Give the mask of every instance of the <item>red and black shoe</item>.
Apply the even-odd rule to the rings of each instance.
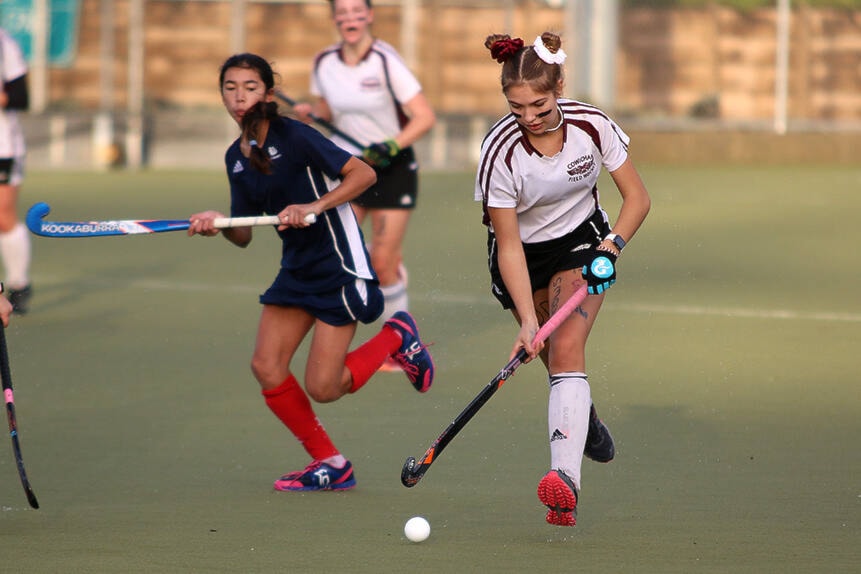
[[[538,498],[548,509],[546,516],[546,522],[552,525],[561,526],[576,526],[578,491],[571,479],[562,470],[551,470],[540,480],[537,491]]]
[[[607,426],[599,419],[594,404],[592,404],[590,411],[588,430],[584,450],[584,455],[594,461],[602,463],[610,462],[615,457],[615,448],[614,441]]]

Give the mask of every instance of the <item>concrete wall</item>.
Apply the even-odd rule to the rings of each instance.
[[[694,114],[738,120],[759,120],[771,117],[774,107],[775,61],[775,10],[744,12],[714,7],[687,10],[627,9],[621,10],[617,67],[617,113],[676,117]],[[511,13],[505,11],[506,2],[482,2],[479,8],[451,2],[423,0],[418,11],[416,71],[432,104],[440,113],[495,114],[505,110],[498,83],[499,68],[482,45],[486,34],[505,31],[509,23],[516,34],[530,40],[544,30],[564,31],[563,10],[535,0],[519,0]],[[147,0],[145,14],[145,90],[149,107],[218,106],[216,79],[219,66],[230,53],[231,5],[226,1],[181,1]],[[793,118],[816,120],[861,120],[861,11],[812,9],[794,2],[791,31],[789,115]],[[336,40],[327,2],[264,3],[248,1],[244,26],[248,50],[263,54],[275,64],[285,90],[298,97],[306,95],[311,61],[317,51]],[[99,0],[83,0],[77,57],[72,67],[50,71],[50,100],[55,107],[94,109],[100,103]],[[114,97],[118,107],[125,106],[128,46],[128,0],[115,1]],[[401,7],[382,3],[376,9],[375,34],[398,47],[401,39]],[[575,42],[568,40],[564,45],[572,51]]]

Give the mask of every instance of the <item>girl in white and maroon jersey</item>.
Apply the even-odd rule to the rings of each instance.
[[[483,204],[484,222],[488,227],[488,252],[493,294],[505,309],[510,309],[521,326],[511,356],[523,347],[531,358],[540,355],[549,372],[548,434],[551,459],[550,469],[538,484],[538,497],[547,507],[546,522],[559,526],[574,526],[581,481],[582,455],[603,463],[612,459],[615,451],[611,434],[596,415],[586,374],[585,345],[607,290],[616,280],[615,261],[641,225],[650,208],[650,197],[628,154],[629,137],[602,111],[588,104],[562,98],[564,53],[559,36],[545,32],[530,45],[507,35],[490,35],[484,44],[502,66],[502,90],[511,111],[494,125],[482,143],[474,197]],[[585,283],[590,294],[578,309],[552,334],[546,345],[532,345],[538,327]],[[623,200],[614,224],[600,206],[597,183],[602,167],[609,172]]]
[[[31,247],[30,238],[26,228],[18,219],[17,208],[20,187],[24,179],[25,141],[18,114],[28,109],[29,95],[27,84],[27,66],[19,45],[5,30],[0,29],[0,255],[5,271],[5,280],[9,298],[16,314],[27,313],[31,292],[30,277]]]
[[[402,263],[402,245],[411,215],[417,204],[419,182],[417,161],[412,145],[431,129],[435,122],[435,115],[423,93],[421,85],[396,50],[389,44],[373,36],[371,30],[374,14],[370,0],[330,0],[334,23],[341,40],[322,50],[314,59],[310,90],[315,99],[313,104],[301,103],[294,108],[300,120],[311,122],[311,114],[331,122],[363,147],[334,134],[331,139],[340,146],[367,161],[377,172],[377,182],[351,203],[361,223],[369,216],[371,221],[370,252],[373,266],[378,276],[385,300],[384,319],[399,311],[408,310],[405,269]]]

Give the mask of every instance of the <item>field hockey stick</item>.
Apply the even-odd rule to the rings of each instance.
[[[37,235],[47,237],[91,237],[145,234],[185,230],[190,227],[190,220],[114,220],[67,222],[44,221],[43,218],[51,211],[48,203],[40,202],[31,206],[26,215],[26,224],[30,231]],[[214,227],[219,229],[239,227],[279,225],[281,221],[278,216],[267,216],[240,217],[230,218],[214,218]],[[305,221],[310,224],[316,222],[316,214],[310,213],[305,216]]]
[[[418,461],[412,456],[407,458],[401,473],[401,482],[406,487],[413,487],[419,482],[435,460],[439,457],[443,450],[460,431],[526,359],[527,355],[525,349],[521,348],[515,356],[502,369],[436,439]],[[582,303],[587,294],[587,287],[585,284],[573,294],[541,327],[533,340],[534,344],[542,342]]]
[[[356,139],[340,130],[332,123],[312,113],[308,115],[313,121],[321,126],[328,131],[340,137],[360,150],[364,150],[367,146],[357,141]],[[275,93],[277,97],[293,107],[295,107],[297,102],[282,92],[276,91]]]
[[[21,482],[30,506],[35,509],[39,509],[39,504],[27,476],[23,461],[19,440],[15,410],[10,366],[5,335],[5,328],[0,322],[0,377],[5,400],[8,423],[14,453]]]

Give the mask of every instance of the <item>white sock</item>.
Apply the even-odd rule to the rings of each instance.
[[[404,281],[400,281],[396,283],[388,286],[382,286],[381,289],[384,296],[384,310],[381,319],[383,322],[399,311],[406,311],[408,308],[408,295]]]
[[[587,434],[591,399],[590,389],[585,372],[567,372],[553,375],[549,378],[550,387],[548,421],[551,461],[551,469],[560,469],[570,477],[579,490],[581,484],[581,469],[583,453]]]
[[[31,244],[29,235],[25,226],[19,222],[12,230],[6,233],[0,233],[0,257],[3,261],[7,289],[20,289],[27,286],[30,282],[29,271],[31,256]]]
[[[343,455],[339,454],[327,458],[321,461],[322,462],[336,468],[343,468],[347,461]]]

